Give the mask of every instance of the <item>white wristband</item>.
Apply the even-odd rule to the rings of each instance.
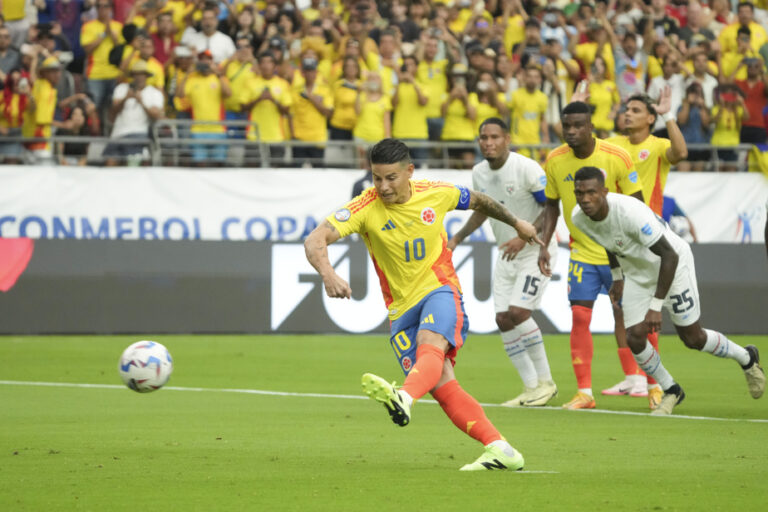
[[[611,275],[613,281],[618,281],[623,280],[623,274],[621,268],[621,267],[610,268]]]
[[[663,305],[664,299],[656,298],[658,297],[653,297],[650,302],[649,309],[653,311],[660,312]]]
[[[670,121],[677,121],[671,111],[661,115],[661,117],[662,119],[665,124]]]

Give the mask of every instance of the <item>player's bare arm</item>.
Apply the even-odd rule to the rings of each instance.
[[[488,217],[494,218],[511,226],[517,231],[519,237],[528,243],[532,244],[537,243],[541,245],[543,244],[536,234],[536,230],[532,224],[524,220],[517,218],[502,205],[489,196],[483,193],[475,191],[470,191],[470,197],[469,208],[480,212]]]
[[[686,143],[677,123],[674,118],[670,116],[665,122],[665,126],[668,131],[668,136],[672,145],[666,151],[666,156],[669,161],[673,165],[687,158],[688,153]],[[664,117],[664,115],[670,112],[671,106],[671,90],[668,85],[662,90],[658,104],[653,105],[658,115]]]
[[[654,296],[655,299],[664,300],[668,293],[674,278],[678,263],[679,256],[663,235],[650,249],[655,254],[661,258],[657,287]],[[650,308],[646,315],[645,322],[649,332],[656,332],[660,330],[661,326],[661,311]]]
[[[540,251],[538,263],[541,271],[546,277],[551,277],[552,273],[550,265],[550,256],[547,248],[554,233],[558,218],[560,214],[559,200],[555,199],[547,198],[542,212],[535,222],[541,226],[540,230],[541,234],[542,244]]]
[[[615,307],[620,307],[620,303],[623,295],[624,283],[622,271],[618,260],[615,254],[606,250],[607,255],[612,276],[612,283],[611,288],[609,291],[609,296],[612,303]]]
[[[487,216],[479,211],[474,211],[468,220],[448,242],[447,246],[449,250],[453,251],[457,245],[461,243],[464,240],[483,224],[487,218]]]
[[[351,298],[351,289],[348,283],[337,274],[332,266],[328,257],[327,246],[340,238],[340,234],[332,224],[325,219],[323,223],[316,227],[307,237],[304,244],[306,257],[309,262],[317,271],[323,280],[327,295],[333,298]]]

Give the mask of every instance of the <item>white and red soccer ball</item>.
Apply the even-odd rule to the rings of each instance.
[[[166,347],[159,343],[152,341],[138,341],[125,349],[119,361],[118,370],[121,377],[126,386],[135,391],[142,393],[154,391],[162,387],[168,381],[173,370],[173,364],[171,356]]]

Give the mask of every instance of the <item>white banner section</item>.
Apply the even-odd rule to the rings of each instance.
[[[184,170],[161,168],[119,169],[5,166],[0,169],[0,237],[172,240],[192,239],[207,240],[261,240],[284,241],[300,240],[324,218],[349,200],[354,182],[363,176],[362,171],[326,170]],[[762,241],[768,195],[768,180],[757,174],[672,173],[669,178],[667,193],[675,198],[694,226],[699,242],[746,243]],[[467,186],[471,185],[470,171],[430,170],[415,172],[415,178],[439,179]],[[468,216],[467,212],[453,212],[446,218],[446,228],[450,234],[456,232]],[[472,237],[473,241],[492,240],[487,224]],[[561,220],[557,238],[566,242],[567,233]]]

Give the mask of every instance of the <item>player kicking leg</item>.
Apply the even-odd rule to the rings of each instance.
[[[517,370],[523,383],[524,392],[501,405],[509,407],[520,407],[543,406],[557,395],[557,386],[553,381],[541,331],[535,320],[531,316],[531,312],[538,307],[549,280],[538,268],[538,256],[535,252],[527,251],[523,254],[517,253],[513,254],[514,259],[509,259],[505,253],[500,253],[496,263],[493,279],[493,293],[496,312],[496,323],[500,330],[504,348],[510,360]],[[502,247],[504,247],[519,239],[515,239]]]
[[[412,407],[415,401],[430,392],[456,427],[485,446],[485,452],[474,462],[461,467],[461,471],[476,471],[498,469],[518,470],[523,468],[524,462],[523,456],[508,443],[488,419],[479,403],[468,393],[461,388],[455,377],[453,367],[457,350],[462,346],[466,336],[468,325],[462,299],[458,292],[446,286],[433,291],[391,324],[391,344],[403,370],[407,376],[402,387],[398,389],[381,377],[368,373],[362,376],[362,389],[368,396],[384,405],[396,425],[404,426],[410,423]]]

